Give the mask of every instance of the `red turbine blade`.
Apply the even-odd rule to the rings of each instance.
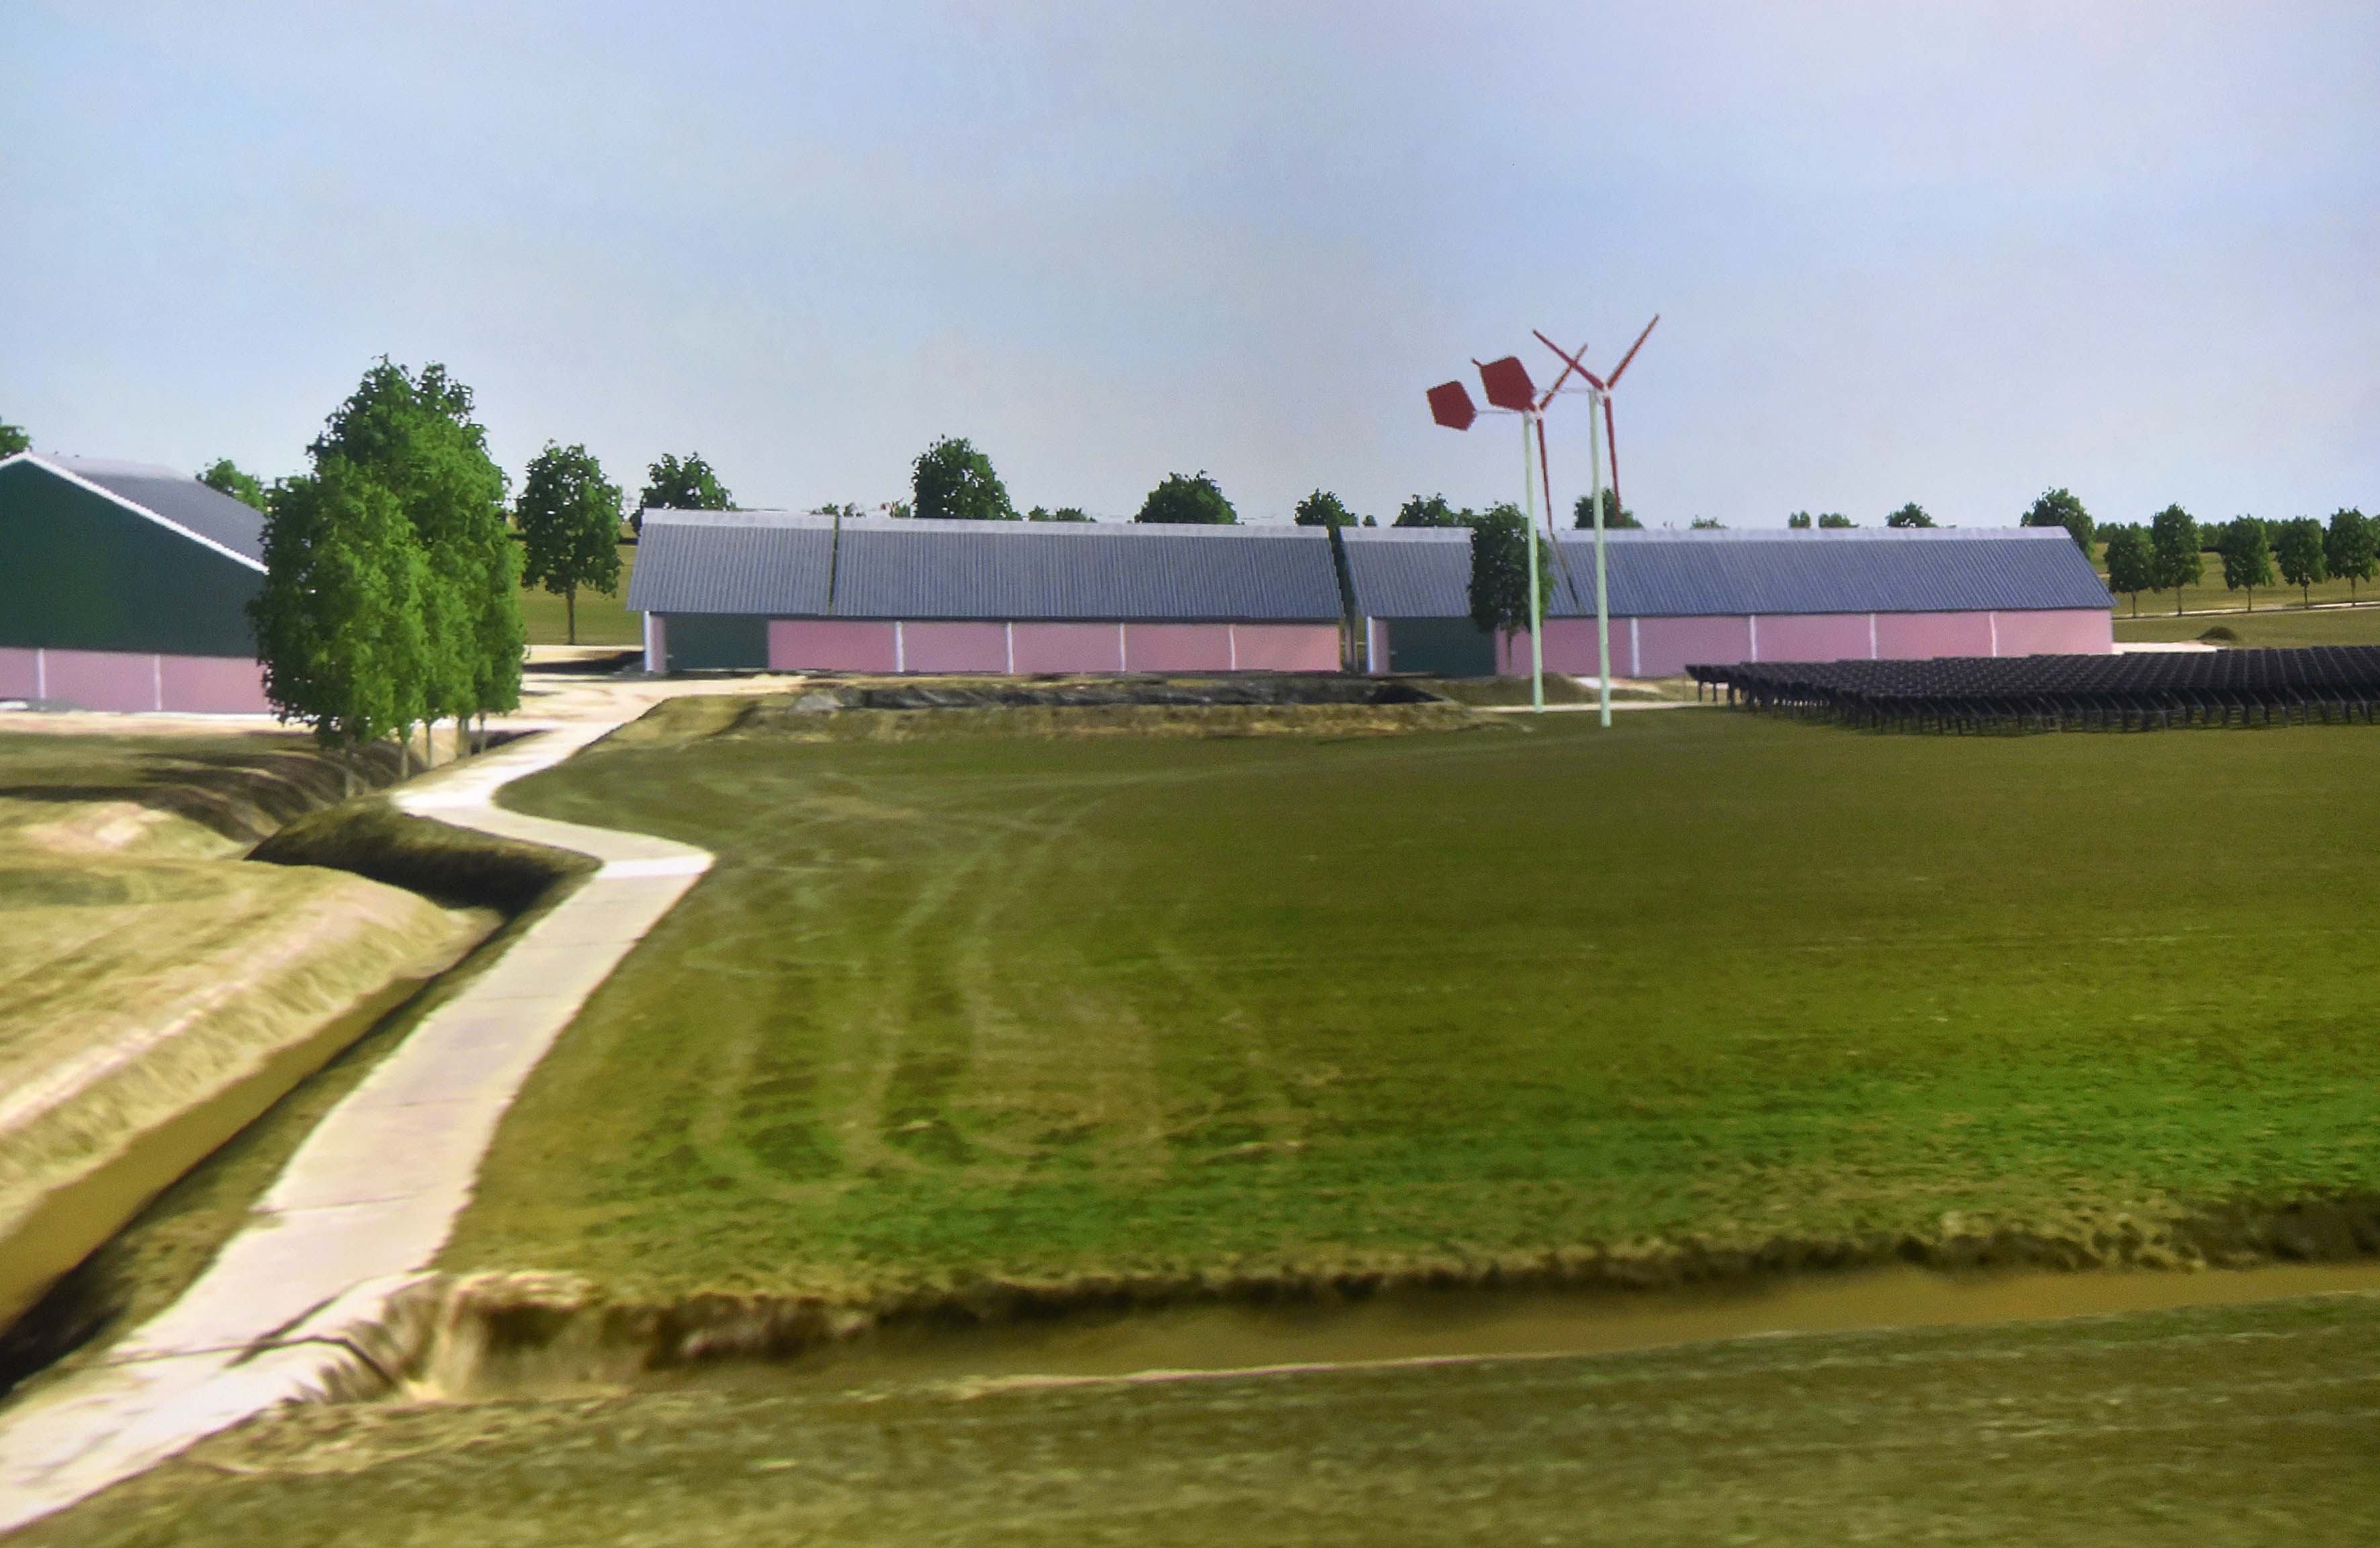
[[[1504,409],[1525,412],[1535,410],[1536,393],[1524,364],[1515,357],[1509,356],[1478,366],[1488,401],[1492,405]]]
[[[1465,387],[1459,381],[1447,382],[1428,389],[1427,394],[1433,420],[1439,425],[1459,430],[1466,430],[1476,417],[1476,411]]]
[[[1564,371],[1544,395],[1540,406],[1558,392],[1570,374],[1574,371],[1600,390],[1604,383],[1588,371],[1582,362],[1585,345],[1582,345],[1575,356],[1564,351],[1540,332],[1533,330],[1534,335],[1543,344],[1565,362]]]
[[[1611,467],[1612,521],[1607,522],[1607,526],[1615,525],[1620,514],[1624,510],[1620,492],[1620,481],[1616,448],[1616,423],[1613,416],[1611,396],[1607,393],[1602,400],[1606,422],[1607,442]]]
[[[1659,320],[1660,315],[1657,314],[1611,372],[1609,381],[1610,385],[1615,386],[1627,367]]]

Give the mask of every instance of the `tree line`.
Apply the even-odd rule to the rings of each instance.
[[[2243,590],[2252,609],[2254,587],[2278,583],[2300,587],[2303,603],[2311,605],[2311,587],[2332,578],[2348,579],[2352,600],[2359,583],[2371,580],[2380,566],[2380,525],[2354,508],[2338,510],[2325,522],[2309,516],[2277,522],[2244,515],[2224,523],[2199,523],[2180,505],[2169,505],[2146,525],[2102,528],[2109,589],[2130,597],[2137,616],[2141,591],[2174,590],[2177,615],[2183,611],[2182,589],[2202,583],[2207,551],[2215,552],[2227,590]]]

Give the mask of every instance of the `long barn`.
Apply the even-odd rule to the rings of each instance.
[[[647,511],[627,603],[644,615],[648,670],[826,670],[881,672],[1338,671],[1344,612],[1330,535],[1321,529],[1278,526],[1210,527],[823,517],[769,511],[695,512]]]
[[[1673,676],[1690,664],[2111,653],[2114,599],[2063,528],[1623,531],[1607,533],[1607,581],[1615,677]],[[1495,642],[1469,622],[1469,534],[1460,529],[1375,528],[1342,532],[1355,636],[1366,670],[1470,675],[1528,671],[1527,634]],[[1597,671],[1592,534],[1564,531],[1549,567],[1544,656],[1548,671],[1590,675]]]
[[[263,578],[262,516],[249,506],[166,467],[25,453],[0,461],[0,698],[111,711],[263,712],[268,708],[246,608]]]

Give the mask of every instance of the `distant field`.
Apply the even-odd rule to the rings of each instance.
[[[652,830],[716,850],[721,865],[603,988],[511,1111],[447,1266],[577,1269],[628,1295],[737,1288],[865,1300],[972,1281],[1537,1263],[1553,1249],[1659,1255],[1681,1242],[1946,1240],[2010,1227],[2100,1252],[2211,1204],[2380,1191],[2380,1036],[2371,966],[2380,954],[2373,730],[1976,738],[1872,737],[1710,710],[1390,739],[800,745],[767,737],[594,751],[514,790],[524,810]]]
[[[2249,647],[2295,647],[2322,645],[2380,645],[2380,607],[2311,611],[2297,609],[2221,616],[2143,616],[2135,621],[2119,611],[2114,627],[2117,642],[2197,640],[2214,627],[2227,628],[2238,636],[2238,645]]]
[[[641,615],[628,611],[624,603],[638,548],[625,543],[620,546],[621,572],[616,591],[610,596],[582,590],[577,600],[577,643],[584,645],[630,645],[641,643]],[[565,599],[536,587],[524,587],[519,596],[520,609],[530,645],[556,645],[567,642]]]
[[[779,1543],[1112,1544],[1917,1543],[2064,1545],[2356,1543],[2380,1540],[2380,1494],[2369,1487],[2380,1441],[2380,1299],[2348,1296],[2009,1327],[1747,1340],[1628,1355],[1058,1387],[684,1390],[572,1401],[290,1408],[225,1434],[16,1538],[29,1548],[120,1548],[170,1542],[354,1544],[629,1543],[662,1548]]]

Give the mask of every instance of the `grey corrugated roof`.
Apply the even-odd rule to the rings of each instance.
[[[1342,528],[1351,587],[1359,615],[1395,618],[1452,617],[1468,614],[1469,533],[1465,528]]]
[[[96,486],[127,503],[259,566],[263,562],[263,515],[250,507],[169,467],[136,463],[37,454],[32,460]]]
[[[2113,599],[2062,527],[1840,531],[1618,531],[1606,534],[1609,610],[1615,617],[2043,610],[2113,608]],[[1468,534],[1375,529],[1345,534],[1358,611],[1372,617],[1448,617],[1467,613]],[[1557,565],[1549,587],[1549,617],[1593,615],[1592,535],[1565,530],[1560,538],[1568,574]],[[1431,611],[1406,612],[1396,609],[1422,603]]]
[[[780,512],[679,512],[646,511],[627,605],[639,611],[826,615],[830,553],[834,550],[833,616],[861,618],[1045,620],[1338,620],[1342,611],[1327,532],[1319,528],[1050,524],[854,518],[842,522],[839,546],[831,519]]]

